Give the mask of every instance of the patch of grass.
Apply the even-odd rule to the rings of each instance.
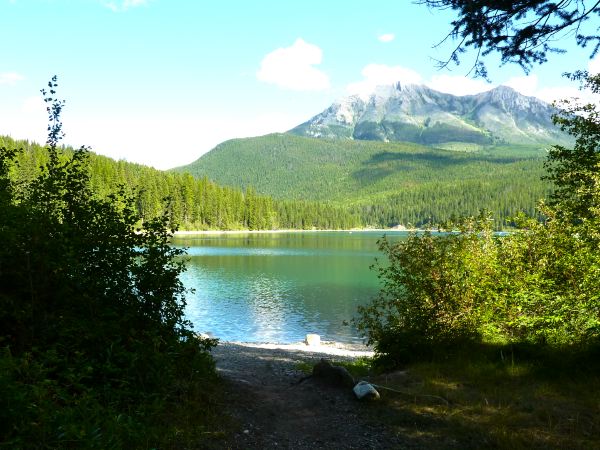
[[[333,364],[341,366],[347,369],[350,374],[355,378],[361,378],[366,377],[372,374],[373,370],[372,365],[372,358],[364,357],[360,357],[356,359],[351,361],[334,361]]]
[[[499,448],[504,449],[559,448],[582,449],[600,448],[600,393],[597,388],[600,384],[600,372],[597,364],[590,360],[587,368],[585,361],[571,359],[572,364],[549,357],[534,357],[515,354],[513,360],[486,348],[450,356],[442,360],[414,363],[401,376],[381,375],[371,380],[400,392],[381,391],[383,402],[377,414],[397,432],[407,435],[428,448]],[[438,398],[446,399],[448,404]]]
[[[305,361],[300,362],[296,363],[295,368],[300,371],[308,375],[312,373],[313,368],[313,364],[310,363]]]

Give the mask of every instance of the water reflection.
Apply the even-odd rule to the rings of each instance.
[[[361,341],[355,329],[341,324],[354,316],[357,305],[365,303],[376,294],[378,287],[376,274],[368,269],[378,255],[376,240],[382,236],[378,233],[282,233],[247,235],[202,235],[175,239],[174,244],[189,247],[188,271],[182,277],[184,284],[195,289],[195,293],[188,296],[187,316],[199,331],[209,332],[222,339],[255,342],[296,342],[302,340],[306,333],[314,332],[322,335],[323,339],[354,343]],[[396,232],[390,239],[401,239],[405,234]]]

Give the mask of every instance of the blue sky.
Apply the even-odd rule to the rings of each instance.
[[[68,101],[63,117],[67,145],[90,145],[95,152],[165,169],[190,162],[226,139],[285,131],[327,108],[335,99],[353,93],[367,93],[374,85],[396,81],[424,83],[436,89],[460,95],[479,92],[506,83],[525,93],[548,100],[576,93],[576,87],[560,75],[566,70],[600,68],[600,58],[590,62],[588,51],[577,48],[568,36],[557,44],[569,50],[565,55],[552,56],[549,63],[534,69],[528,78],[516,65],[499,67],[495,55],[486,60],[493,84],[466,77],[470,59],[449,71],[436,69],[435,60],[448,57],[453,43],[433,48],[448,32],[453,13],[428,10],[407,0],[358,1],[324,0],[205,1],[197,0],[0,0],[2,56],[0,60],[0,134],[44,142],[47,119],[39,91],[55,73],[59,78],[59,95]]]

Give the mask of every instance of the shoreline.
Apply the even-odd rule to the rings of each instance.
[[[309,345],[303,342],[286,344],[278,343],[259,343],[232,341],[219,341],[218,346],[225,346],[232,345],[251,348],[271,350],[298,351],[309,353],[317,353],[326,355],[350,357],[374,357],[374,351],[369,347],[359,344],[345,344],[333,341],[323,341],[318,345]]]
[[[366,229],[312,229],[307,230],[291,229],[261,230],[179,230],[174,233],[174,236],[199,235],[216,235],[239,234],[269,234],[292,233],[305,233],[328,232],[352,233],[371,232],[380,232],[384,233],[389,232],[401,232],[424,231],[419,229],[405,229],[407,228],[397,229],[393,228],[383,229],[368,228]]]

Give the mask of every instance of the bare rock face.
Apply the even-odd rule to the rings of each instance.
[[[289,131],[293,134],[318,138],[413,142],[425,145],[437,146],[451,142],[460,142],[487,145],[498,143],[529,144],[545,144],[552,143],[570,144],[572,139],[551,122],[556,109],[539,99],[522,95],[509,87],[501,86],[479,94],[458,96],[437,91],[423,85],[403,85],[396,83],[388,86],[377,86],[372,94],[365,96],[352,95],[337,101],[324,111]]]
[[[358,400],[379,400],[380,396],[379,392],[370,384],[364,381],[361,381],[354,386],[353,391],[356,396]]]
[[[331,362],[325,359],[321,359],[313,368],[313,372],[312,374],[313,378],[335,387],[343,387],[350,388],[355,385],[355,380],[349,372],[344,367],[332,365]]]

